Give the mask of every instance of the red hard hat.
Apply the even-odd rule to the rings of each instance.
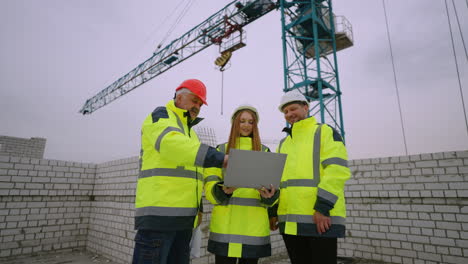
[[[207,105],[206,98],[206,88],[204,84],[199,80],[195,79],[189,79],[184,81],[176,88],[176,92],[177,91],[183,88],[186,88],[196,95],[202,100],[205,105]]]

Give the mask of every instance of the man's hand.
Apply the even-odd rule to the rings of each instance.
[[[197,227],[200,226],[201,222],[202,222],[203,214],[202,212],[198,212],[198,218]]]
[[[270,189],[266,189],[265,187],[259,188],[261,189],[257,189],[262,197],[268,199],[266,198],[270,198],[273,197],[276,191],[276,190],[272,184],[270,184]]]
[[[229,194],[228,195],[233,193],[237,188],[235,187],[227,187],[223,186],[222,188],[225,194]]]
[[[227,166],[228,160],[228,156],[230,155],[225,155],[224,158],[223,164],[223,168],[226,168]]]
[[[277,230],[278,228],[278,217],[271,217],[269,220],[270,226],[270,230],[273,231]]]
[[[331,226],[331,218],[324,215],[317,211],[316,211],[314,215],[313,214],[313,219],[317,227],[317,230],[319,234],[325,233]]]

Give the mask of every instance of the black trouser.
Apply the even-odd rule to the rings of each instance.
[[[292,235],[282,234],[287,250],[290,259],[292,264],[337,264],[337,238],[330,238],[298,236]]]
[[[133,259],[133,264],[151,264],[155,263],[162,264],[188,264],[190,261],[190,249],[189,245],[192,233],[191,229],[187,230],[161,232],[150,230],[138,230],[135,239],[135,245]]]
[[[258,258],[241,258],[227,257],[223,256],[215,255],[215,264],[235,264],[237,263],[237,259],[239,259],[239,263],[237,264],[257,264],[258,262]]]

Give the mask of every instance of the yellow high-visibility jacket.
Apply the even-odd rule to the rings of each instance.
[[[144,120],[141,132],[140,170],[137,185],[135,203],[136,207],[135,222],[135,229],[144,229],[162,231],[193,229],[196,216],[201,206],[201,198],[203,183],[203,167],[222,167],[224,154],[205,144],[201,144],[192,126],[198,123],[201,119],[190,120],[187,111],[176,107],[173,100],[167,103],[166,107],[158,107]]]
[[[212,211],[210,226],[210,234],[208,244],[208,251],[216,255],[241,258],[257,258],[271,256],[270,234],[267,207],[273,205],[278,199],[278,191],[272,198],[266,199],[262,198],[257,190],[253,188],[239,188],[234,191],[232,195],[226,195],[223,191],[221,185],[224,179],[222,170],[215,168],[209,168],[205,170],[205,196],[211,203],[215,205]],[[240,137],[236,149],[248,150],[252,150],[252,139],[249,137]],[[226,153],[227,143],[218,146],[218,150]],[[270,151],[266,146],[262,145],[262,151]]]
[[[345,237],[345,223],[346,213],[344,191],[344,184],[350,177],[350,171],[347,165],[347,152],[341,136],[337,131],[325,124],[319,124],[314,117],[310,117],[293,124],[292,129],[286,129],[289,135],[280,142],[277,152],[288,154],[280,185],[281,190],[277,214],[281,233],[292,235],[327,237]],[[332,226],[326,233],[318,234],[316,226],[313,220],[313,216],[316,211],[331,217]]]

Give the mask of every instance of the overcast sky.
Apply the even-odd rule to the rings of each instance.
[[[223,115],[221,115],[221,93],[222,75],[212,64],[219,54],[218,47],[212,46],[112,103],[87,116],[77,113],[85,101],[150,57],[167,32],[178,14],[168,17],[182,0],[172,1],[141,0],[137,1],[109,0],[102,1],[90,0],[62,1],[58,0],[0,0],[0,135],[20,137],[43,137],[47,139],[45,158],[72,161],[101,162],[138,155],[140,147],[140,126],[146,115],[159,105],[164,105],[173,95],[174,90],[184,79],[198,78],[207,84],[209,106],[202,109],[201,116],[206,118],[200,125],[215,128],[219,142],[225,142],[230,128],[229,118],[233,109],[241,103],[250,103],[260,110],[260,134],[268,142],[279,140],[284,136],[281,130],[285,123],[277,107],[282,92],[283,74],[280,12],[274,11],[247,26],[247,46],[235,52],[229,69],[224,72],[224,86]],[[387,0],[386,4],[408,150],[412,154],[468,149],[468,138],[446,13],[444,0]],[[355,46],[338,53],[338,58],[344,121],[349,157],[354,159],[405,155],[403,140],[382,3],[380,0],[333,0],[335,14],[345,16],[353,25]],[[169,36],[163,46],[184,33],[230,2],[223,0],[195,0],[190,10]],[[451,0],[448,0],[462,87],[468,105],[468,65]],[[454,0],[465,40],[468,43],[468,8],[466,0]]]

